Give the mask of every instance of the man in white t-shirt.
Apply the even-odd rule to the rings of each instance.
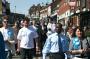
[[[18,43],[18,47],[17,51],[21,51],[21,59],[26,59],[26,55],[28,59],[32,59],[33,58],[33,54],[34,44],[34,39],[37,38],[37,35],[35,34],[34,33],[29,27],[29,19],[27,18],[26,17],[23,21],[23,25],[24,25],[19,31],[18,36],[17,34]]]

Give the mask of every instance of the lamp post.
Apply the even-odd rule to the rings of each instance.
[[[16,5],[15,7],[15,14],[16,12]]]
[[[16,19],[16,6],[13,7],[15,7],[14,16],[14,23]]]

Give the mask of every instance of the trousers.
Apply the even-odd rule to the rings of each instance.
[[[33,59],[33,53],[34,55],[33,50],[34,49],[29,49],[21,48],[21,53],[20,51],[21,55],[21,59],[27,59],[25,58],[29,59]]]
[[[62,53],[50,53],[49,58],[52,59],[65,59],[65,54],[64,53],[60,54]]]
[[[12,59],[12,55],[11,50],[7,50],[9,51],[5,51],[5,58],[8,59]]]

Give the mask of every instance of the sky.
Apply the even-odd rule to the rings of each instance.
[[[42,4],[43,3],[44,4],[48,2],[49,2],[50,4],[51,0],[5,0],[8,1],[10,4],[10,8],[11,12],[14,12],[27,15],[28,13],[29,8],[34,4],[37,5],[38,3]]]

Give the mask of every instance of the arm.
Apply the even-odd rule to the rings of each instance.
[[[32,37],[33,37],[36,44],[36,48],[35,46],[37,52],[39,50],[38,43],[38,38],[39,40],[37,32],[35,31],[32,32]]]
[[[48,54],[51,47],[50,38],[49,37],[47,38],[42,51],[43,57],[43,59],[46,59],[47,52]]]
[[[74,55],[77,54],[82,54],[84,50],[83,49],[75,50],[74,51],[73,44],[73,39],[71,39],[69,47],[69,52],[68,50],[69,53]]]
[[[76,54],[82,54],[83,52],[83,50],[81,49],[79,50],[73,50],[69,51],[71,55],[72,53],[73,55]]]
[[[21,40],[18,40],[18,46],[17,50],[19,53],[20,49],[20,44]]]
[[[17,51],[20,51],[20,45],[22,37],[21,34],[22,31],[20,29],[17,36],[18,42],[18,46]]]

